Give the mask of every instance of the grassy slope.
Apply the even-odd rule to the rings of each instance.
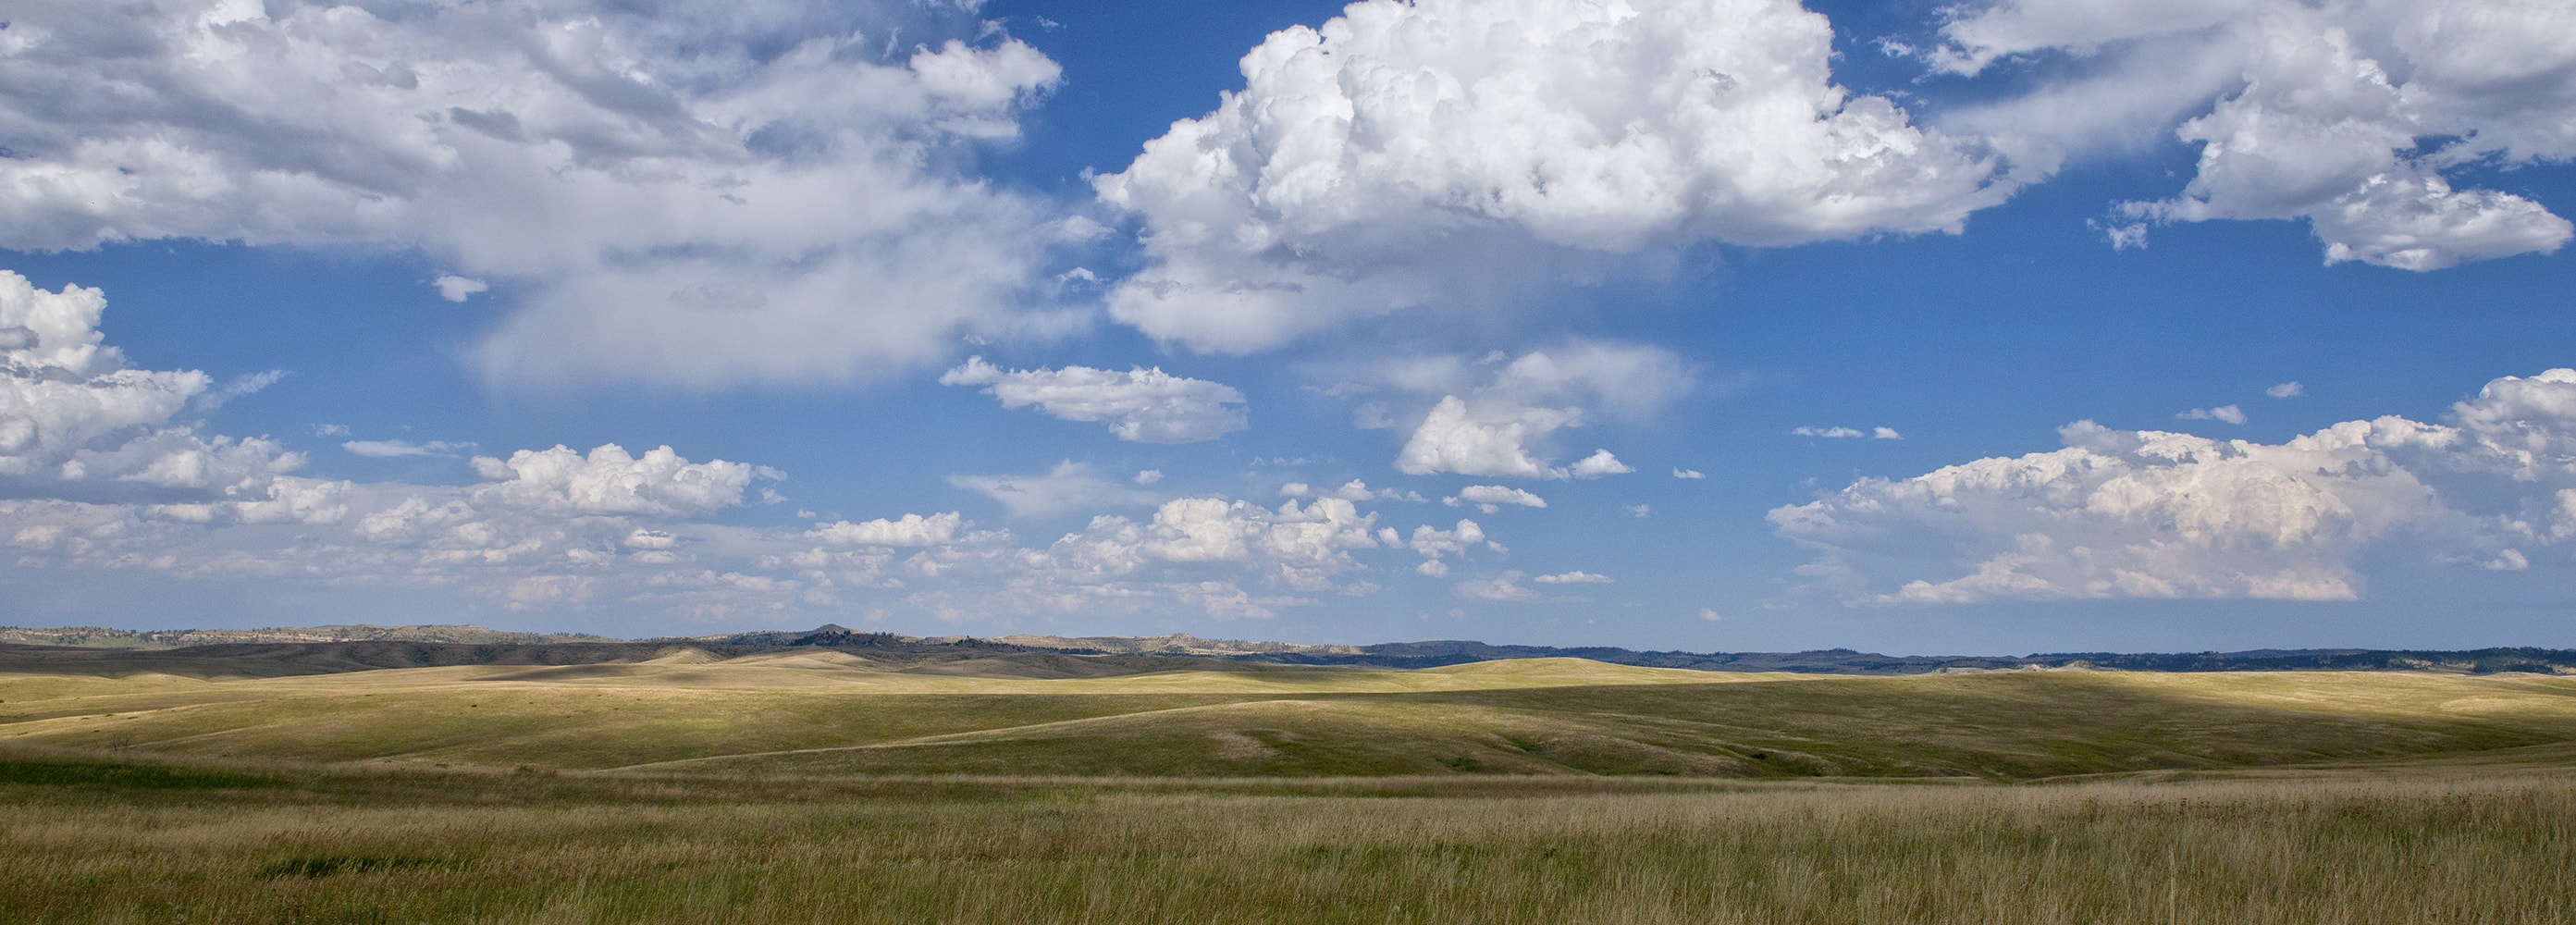
[[[2074,672],[1902,677],[1794,677],[1663,672],[1562,660],[1396,671],[1232,670],[1107,675],[1078,663],[1000,666],[1022,677],[974,677],[954,661],[922,674],[829,652],[713,660],[680,651],[648,664],[450,666],[297,676],[0,674],[0,918],[34,922],[292,921],[693,922],[1649,923],[2568,922],[2576,908],[2576,679],[2371,673],[2166,675]],[[2161,768],[2205,771],[2068,781],[2065,776]],[[2057,780],[2043,785],[1957,786],[1956,777]]]
[[[47,783],[0,773],[0,920],[36,922],[694,922],[1637,923],[2560,923],[2576,913],[2576,789],[2563,773],[2449,781],[2424,777],[1993,787],[1775,784],[1567,795],[1524,777],[1444,799],[1390,799],[1280,783],[1236,792],[1106,785],[857,783],[286,771],[269,778],[125,775],[58,764]]]
[[[593,770],[638,767],[690,772],[1109,775],[1672,774],[1738,777],[1895,776],[2013,779],[2142,770],[2434,760],[2561,764],[2576,744],[2576,679],[2381,673],[2151,674],[2066,672],[1892,677],[1738,675],[1616,666],[1565,658],[1495,662],[1416,671],[1242,668],[1084,677],[1081,665],[1048,667],[1059,679],[918,673],[832,651],[720,660],[677,650],[652,662],[556,666],[478,665],[227,679],[144,673],[114,679],[61,673],[0,675],[0,745],[122,750],[130,754]]]

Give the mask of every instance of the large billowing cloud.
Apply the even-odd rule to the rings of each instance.
[[[2366,592],[2354,561],[2373,552],[2508,571],[2565,562],[2576,543],[2576,370],[2555,369],[2530,377],[2501,377],[2453,408],[2445,425],[2391,417],[2343,423],[2276,445],[2154,431],[2114,431],[2084,420],[2063,428],[2063,450],[1983,459],[1904,479],[1864,479],[1817,501],[1771,511],[1778,532],[1819,555],[1803,572],[1852,599],[1894,603],[2016,599],[2230,597],[2317,600],[2352,599]]]
[[[2332,262],[2352,260],[2416,270],[2559,248],[2571,235],[2570,223],[2529,199],[2496,190],[2455,188],[2448,174],[2468,165],[2555,163],[2576,156],[2576,10],[2549,0],[2261,0],[2221,3],[2138,0],[2004,0],[1961,14],[1943,30],[1947,43],[1932,59],[1952,71],[1972,75],[2009,59],[2068,53],[2083,60],[2090,74],[1954,120],[1958,127],[1997,133],[2003,146],[2038,162],[2181,118],[2178,137],[2201,147],[2197,173],[2173,199],[2127,204],[2122,210],[2139,222],[2307,218]],[[2128,241],[2143,241],[2143,226],[2124,229]]]
[[[1007,370],[991,365],[978,356],[944,374],[939,381],[947,385],[981,385],[1007,409],[1035,405],[1043,412],[1066,421],[1107,421],[1113,434],[1126,441],[1172,444],[1208,441],[1248,426],[1243,393],[1222,383],[1170,375],[1157,368],[1120,372],[1072,365],[1061,369]]]
[[[120,351],[104,345],[97,327],[106,302],[101,291],[67,286],[60,292],[41,291],[15,272],[0,271],[0,372],[0,475],[23,476],[51,469],[70,459],[73,453],[107,436],[168,422],[211,385],[208,375],[198,371],[150,371],[127,369]]]
[[[1417,0],[1365,0],[1321,26],[1277,31],[1241,60],[1246,84],[1208,115],[1178,122],[1123,171],[1097,179],[1101,199],[1142,218],[1148,265],[1111,292],[1111,314],[1155,336],[1214,351],[1255,351],[1359,317],[1425,303],[1505,301],[1526,283],[1635,264],[1631,256],[1698,241],[1780,245],[1881,233],[1958,231],[1968,214],[2010,194],[2000,163],[1958,140],[1918,126],[1885,97],[1852,95],[1832,82],[1830,25],[1792,0]]]
[[[120,350],[105,344],[97,326],[107,303],[101,291],[68,286],[58,292],[41,291],[15,272],[0,271],[0,495],[153,502],[152,509],[167,517],[191,521],[237,520],[253,522],[309,521],[339,516],[345,484],[291,476],[306,460],[271,440],[205,434],[181,415],[210,396],[211,378],[196,370],[153,371],[128,368]]]
[[[416,248],[454,270],[439,287],[455,300],[488,286],[519,306],[477,354],[487,372],[502,378],[620,380],[666,386],[850,379],[938,355],[962,329],[1007,327],[1054,234],[1031,205],[945,167],[961,144],[1012,138],[1018,111],[1058,81],[1058,65],[1015,39],[901,45],[861,7],[792,0],[713,5],[665,0],[504,0],[482,3],[338,3],[321,0],[32,0],[11,5],[0,56],[0,248],[60,249],[155,237]]]

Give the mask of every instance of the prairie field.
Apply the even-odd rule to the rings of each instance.
[[[2534,675],[2032,672],[1887,677],[1736,675],[1536,659],[1407,671],[1230,664],[1134,671],[1026,661],[908,667],[825,650],[729,658],[677,650],[647,660],[581,665],[462,665],[295,673],[272,665],[18,659],[0,668],[0,920],[46,922],[2453,922],[2576,922],[2576,679]]]

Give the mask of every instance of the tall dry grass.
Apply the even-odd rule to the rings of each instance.
[[[428,776],[281,779],[279,786],[196,790],[89,784],[0,785],[0,919],[36,922],[227,922],[1662,923],[2562,923],[2576,920],[2576,778],[2546,774],[2502,778],[2326,779],[2034,786],[1736,785],[1705,791],[1570,793],[1566,782],[1481,781],[1457,796],[1359,796],[1384,784],[1192,787],[1188,782],[814,785],[737,780]]]

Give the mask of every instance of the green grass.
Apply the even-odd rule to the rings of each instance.
[[[1554,659],[1401,671],[1181,672],[1052,680],[892,673],[842,656],[545,668],[485,666],[212,681],[143,676],[119,680],[0,674],[0,744],[125,752],[173,758],[268,757],[329,764],[350,762],[596,771],[643,767],[769,774],[1199,776],[1323,776],[1439,774],[1648,774],[1738,777],[1966,777],[2001,781],[2136,771],[2532,758],[2543,765],[2576,742],[2576,678],[2378,673],[2157,674],[2061,672],[1899,677],[1799,677],[1663,671]]]
[[[283,782],[273,777],[229,771],[154,764],[136,764],[58,759],[54,760],[0,760],[0,785],[96,786],[117,789],[170,790],[221,789],[276,786]]]
[[[0,918],[32,922],[822,922],[1523,923],[2150,922],[2545,923],[2576,915],[2576,787],[2567,776],[2310,778],[2040,786],[1660,782],[1657,788],[1507,779],[1109,783],[1035,779],[964,782],[561,777],[377,772],[309,776],[288,789],[133,791],[107,784],[1,785]]]
[[[858,659],[828,655],[573,666],[467,666],[262,678],[0,676],[0,922],[999,922],[1636,923],[1975,922],[2532,923],[2576,920],[2576,679],[2381,673],[2159,674],[2044,672],[1902,677],[1797,677],[1666,672],[1555,659],[1434,669],[1180,672],[1043,679],[892,672]]]

